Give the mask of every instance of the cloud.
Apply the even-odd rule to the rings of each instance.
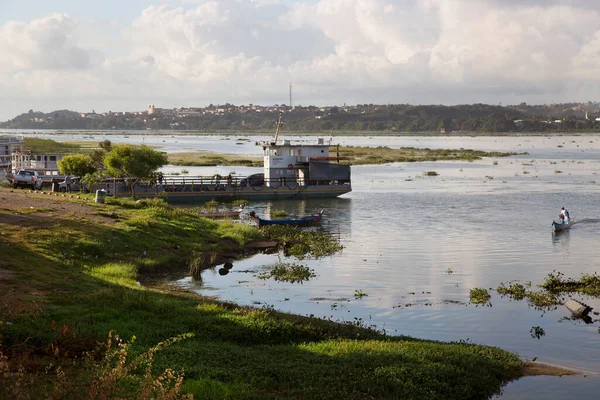
[[[0,29],[0,54],[4,54],[0,59],[0,71],[4,72],[34,70],[86,69],[90,64],[90,56],[86,51],[76,45],[76,40],[72,34],[76,23],[66,14],[54,14],[47,17],[35,20],[28,24],[22,22],[10,21]]]
[[[108,21],[98,21],[89,16],[82,19],[63,14],[54,14],[30,22],[12,21],[0,27],[0,105],[29,109],[26,99],[32,102],[42,99],[57,108],[109,103],[129,105],[127,109],[142,109],[148,102],[166,107],[228,102],[273,104],[286,102],[289,81],[293,82],[295,104],[389,103],[536,102],[591,100],[600,94],[600,7],[593,1],[525,0],[327,0],[291,2],[272,0],[184,0],[170,6],[157,0],[157,5],[146,7],[127,27]]]

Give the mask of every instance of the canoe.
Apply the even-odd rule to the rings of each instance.
[[[250,213],[257,225],[259,227],[271,225],[277,225],[300,226],[307,226],[316,225],[320,223],[323,213],[323,209],[319,212],[311,215],[296,219],[281,219],[271,220],[263,219],[259,217],[253,212]]]
[[[554,232],[563,231],[568,229],[575,224],[575,221],[572,221],[568,223],[563,223],[565,222],[558,223],[554,221],[553,220],[552,227]]]

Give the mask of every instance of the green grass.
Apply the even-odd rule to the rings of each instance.
[[[153,271],[176,272],[184,268],[192,254],[214,252],[220,254],[239,250],[242,244],[269,235],[250,226],[206,220],[186,211],[157,204],[110,203],[93,206],[100,212],[119,216],[104,223],[79,215],[76,221],[62,215],[37,227],[1,221],[0,253],[7,262],[0,267],[15,276],[8,284],[13,289],[7,298],[5,287],[0,287],[0,303],[11,302],[11,308],[0,308],[0,320],[7,322],[0,329],[3,350],[10,360],[25,360],[26,379],[20,391],[30,393],[47,393],[57,381],[56,365],[66,372],[62,385],[74,393],[85,394],[91,378],[81,364],[83,352],[94,349],[112,330],[126,341],[136,336],[128,348],[128,360],[134,360],[168,338],[186,335],[185,340],[175,341],[153,354],[150,372],[154,378],[169,369],[185,373],[180,393],[189,393],[201,399],[295,399],[308,398],[331,399],[385,398],[424,399],[487,398],[500,390],[502,384],[522,374],[522,363],[516,355],[491,347],[462,343],[441,343],[400,336],[391,337],[357,323],[337,323],[330,321],[240,306],[158,286],[138,286],[136,282],[144,279]],[[134,377],[144,374],[144,369],[131,367],[118,382],[122,397],[131,398],[141,385]],[[280,232],[277,237],[296,240],[303,237],[293,230]],[[316,247],[320,243],[332,248],[336,246],[320,238],[310,245]],[[0,222],[2,218],[8,211],[0,210]],[[47,369],[53,373],[36,374]]]
[[[50,139],[32,138],[26,137],[24,140],[24,148],[35,154],[84,154],[89,152],[90,148],[85,148],[78,144],[66,143],[58,142]]]

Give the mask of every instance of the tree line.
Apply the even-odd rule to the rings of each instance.
[[[433,105],[411,105],[407,104],[387,105],[366,104],[348,107],[296,107],[292,109],[282,105],[284,127],[287,131],[308,132],[330,131],[399,132],[538,132],[594,131],[600,130],[600,122],[586,114],[586,110],[593,110],[595,115],[600,115],[600,108],[594,103],[585,105],[570,103],[551,106],[530,106],[523,103],[517,106],[499,106],[480,104],[451,106]],[[279,111],[263,112],[238,112],[234,110],[220,114],[205,114],[188,116],[156,115],[111,114],[92,119],[82,117],[77,113],[65,110],[46,114],[30,111],[0,125],[1,128],[29,129],[119,129],[187,130],[204,132],[225,131],[268,131],[273,130],[279,115]]]

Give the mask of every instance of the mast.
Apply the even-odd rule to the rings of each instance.
[[[277,143],[277,141],[280,130],[282,115],[283,114],[281,110],[280,112],[279,119],[276,125],[277,126],[276,131],[275,139],[273,143],[273,145],[276,145]]]

